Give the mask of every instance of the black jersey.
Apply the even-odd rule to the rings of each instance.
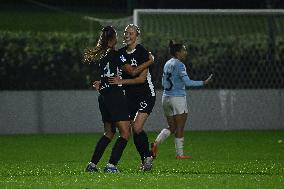
[[[100,83],[99,91],[101,94],[106,92],[112,89],[122,89],[122,85],[110,85],[108,81],[109,77],[111,77],[120,76],[122,72],[121,71],[121,63],[118,61],[117,60],[118,52],[114,50],[111,50],[108,54],[99,61],[100,77],[101,85]]]
[[[121,65],[129,64],[133,67],[136,67],[140,65],[149,60],[149,51],[146,50],[142,45],[138,44],[133,51],[129,53],[129,52],[126,51],[127,47],[122,47],[124,48],[119,49],[118,53],[119,55],[119,61]],[[155,96],[155,92],[151,77],[151,69],[150,67],[147,76],[147,78],[144,83],[140,84],[130,85],[125,85],[124,87],[126,91],[127,96]],[[122,78],[125,79],[132,79],[136,77],[131,76],[124,72],[122,72]]]

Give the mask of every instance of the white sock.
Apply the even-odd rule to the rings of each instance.
[[[169,129],[163,129],[157,137],[155,141],[159,144],[158,145],[162,143],[165,139],[169,137],[171,133]]]
[[[184,137],[180,138],[175,138],[175,143],[176,153],[178,156],[182,156],[183,154],[184,139]]]

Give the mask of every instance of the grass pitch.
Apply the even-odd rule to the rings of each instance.
[[[99,173],[88,173],[84,172],[87,163],[90,159],[95,145],[101,134],[68,134],[46,135],[20,135],[0,136],[0,188],[172,188],[231,188],[270,188],[284,188],[284,131],[262,131],[204,132],[198,131],[190,132],[186,132],[185,139],[185,151],[194,157],[188,160],[176,160],[173,140],[172,136],[160,146],[159,152],[152,171],[146,173],[139,171],[139,157],[131,138],[118,166],[121,171],[119,174],[106,174],[102,172],[110,154],[112,143],[108,148],[98,166],[101,169]],[[151,132],[148,138],[153,141],[157,133]]]
[[[117,18],[122,18],[128,16],[127,14],[121,11],[103,11],[105,10],[98,11],[94,10],[90,12],[82,10],[78,10],[73,12],[57,11],[47,10],[43,9],[43,10],[37,8],[33,9],[17,9],[11,8],[2,10],[0,6],[0,31],[11,31],[34,32],[68,32],[72,33],[89,32],[93,32],[96,34],[98,34],[102,27],[98,22],[94,22],[90,23],[90,21],[83,18],[86,16],[105,19],[108,18],[116,19]]]

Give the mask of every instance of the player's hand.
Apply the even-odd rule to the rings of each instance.
[[[96,91],[99,91],[99,88],[101,81],[94,81],[93,83],[93,87],[94,87]]]
[[[210,74],[208,78],[204,81],[204,85],[207,85],[212,82],[213,78],[213,74]]]
[[[109,77],[108,81],[110,85],[111,83],[112,85],[115,84],[121,84],[121,80],[123,80],[118,76],[114,77]]]

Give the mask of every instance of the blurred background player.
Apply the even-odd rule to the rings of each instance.
[[[154,88],[151,78],[150,68],[144,70],[137,76],[131,75],[124,71],[122,75],[123,80],[117,77],[110,80],[110,83],[117,84],[121,84],[125,85],[125,89],[130,111],[130,117],[132,121],[132,127],[134,143],[139,154],[141,159],[142,170],[147,171],[151,170],[153,158],[150,151],[149,146],[148,136],[144,130],[144,125],[154,106],[156,98],[156,94]],[[144,48],[141,44],[138,44],[138,38],[140,34],[140,30],[139,27],[133,24],[129,24],[125,29],[124,34],[124,41],[126,46],[120,49],[119,53],[121,64],[122,64],[128,67],[136,67],[144,63],[144,62],[151,61],[152,57],[149,51]]]
[[[168,128],[164,128],[159,134],[156,139],[154,143],[151,144],[151,150],[154,158],[156,157],[159,145],[168,137],[169,137],[171,133],[175,134],[176,159],[187,159],[192,157],[188,155],[185,155],[183,151],[184,141],[184,129],[187,117],[188,112],[186,94],[185,87],[196,86],[200,86],[207,85],[211,80],[212,74],[204,81],[195,81],[190,79],[186,71],[186,68],[183,62],[186,59],[187,53],[186,47],[180,43],[175,43],[171,40],[169,44],[169,51],[172,58],[165,63],[163,70],[163,74],[162,81],[163,89],[162,103],[164,114],[166,117],[168,125]]]

